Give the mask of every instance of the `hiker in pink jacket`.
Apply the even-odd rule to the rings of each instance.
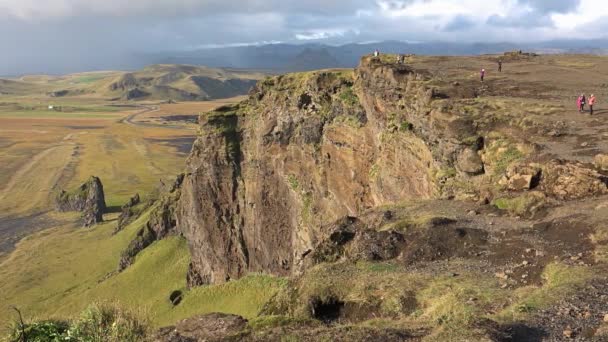
[[[583,109],[583,95],[580,95],[577,100],[577,107],[579,111],[579,113],[582,113]]]

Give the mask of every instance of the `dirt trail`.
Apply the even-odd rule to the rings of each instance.
[[[576,109],[569,111],[565,111],[551,115],[550,120],[557,122],[563,122],[567,128],[563,135],[557,137],[537,136],[537,141],[543,148],[544,153],[560,158],[573,160],[577,160],[583,162],[592,162],[595,155],[602,153],[608,153],[608,111],[603,110],[597,111],[595,115],[591,116],[587,113],[578,113]]]

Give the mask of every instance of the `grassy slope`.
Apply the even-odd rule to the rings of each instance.
[[[118,234],[112,237],[113,223],[108,223],[91,230],[69,227],[62,227],[43,232],[22,241],[15,252],[0,263],[0,302],[18,306],[28,318],[67,318],[83,309],[93,301],[116,301],[127,307],[142,309],[150,314],[150,318],[155,326],[167,325],[199,313],[218,312],[236,313],[251,318],[255,316],[263,303],[267,301],[284,282],[280,279],[258,275],[254,275],[226,285],[199,288],[189,292],[185,290],[185,277],[189,260],[189,254],[185,241],[177,236],[156,243],[140,255],[134,265],[123,273],[104,279],[116,269],[120,253],[147,218],[147,214]],[[172,308],[168,300],[170,293],[178,289],[185,291],[184,301],[176,308]],[[12,313],[4,306],[0,308],[0,322],[7,322]]]

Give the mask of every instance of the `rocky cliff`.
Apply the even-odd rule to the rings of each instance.
[[[187,279],[190,286],[220,283],[254,272],[288,275],[301,274],[308,266],[335,256],[354,255],[356,260],[391,259],[404,252],[404,246],[414,240],[432,239],[427,236],[405,236],[393,231],[378,233],[366,228],[348,229],[353,235],[343,242],[333,223],[345,217],[360,217],[374,209],[409,201],[436,200],[438,206],[446,205],[439,200],[455,200],[494,205],[516,216],[535,216],[542,208],[561,202],[607,194],[607,178],[588,164],[560,160],[533,158],[538,148],[524,137],[526,133],[555,130],[550,122],[530,124],[505,115],[505,107],[479,99],[480,95],[495,95],[498,90],[468,79],[455,81],[436,77],[426,71],[384,60],[365,57],[357,69],[291,74],[269,78],[257,84],[246,101],[234,106],[226,106],[200,117],[200,133],[188,161],[179,197],[175,202],[175,229],[188,240],[192,259]]]
[[[62,190],[55,199],[56,208],[60,211],[77,211],[82,212],[83,216],[84,226],[88,227],[98,223],[103,222],[103,215],[106,210],[105,197],[102,183],[98,177],[93,176],[76,189],[72,191],[68,191]]]
[[[221,108],[201,118],[201,136],[196,142],[188,162],[182,195],[177,212],[178,227],[190,243],[192,256],[191,285],[222,282],[240,277],[249,272],[263,271],[283,275],[300,271],[305,257],[311,250],[320,233],[320,227],[345,215],[357,215],[373,207],[406,199],[431,198],[438,195],[438,188],[431,171],[437,163],[423,139],[410,132],[410,128],[397,114],[397,108],[387,106],[388,101],[399,101],[398,96],[420,117],[428,111],[431,94],[413,71],[404,66],[395,68],[365,62],[356,72],[320,72],[281,76],[259,83],[247,101],[237,106]]]

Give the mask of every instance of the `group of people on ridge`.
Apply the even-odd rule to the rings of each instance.
[[[405,60],[406,56],[402,54],[399,54],[397,57],[397,63],[400,64],[405,64]],[[374,58],[378,58],[380,56],[380,52],[377,48],[373,53]]]
[[[585,95],[583,94],[582,94],[578,97],[577,102],[577,106],[579,110],[580,113],[583,113],[585,110],[585,105],[589,104],[589,109],[590,115],[593,115],[594,111],[593,107],[596,102],[596,97],[592,93],[588,100]]]
[[[585,95],[581,94],[577,100],[577,106],[580,113],[585,112],[585,107],[588,103],[589,107],[589,111],[590,115],[594,115],[594,106],[597,101],[595,95],[591,94],[588,100]],[[405,55],[399,54],[397,58],[397,64],[405,64]],[[482,68],[480,72],[480,76],[481,82],[484,82],[486,74],[486,69]],[[498,68],[498,72],[502,72],[502,68],[503,64],[502,60],[497,60]],[[373,54],[376,58],[380,56],[379,50],[375,50]]]
[[[485,68],[482,68],[480,72],[480,76],[481,82],[485,82],[484,81],[486,75],[486,71]],[[502,72],[502,67],[503,63],[502,60],[499,60],[497,61],[498,65],[498,72]]]

